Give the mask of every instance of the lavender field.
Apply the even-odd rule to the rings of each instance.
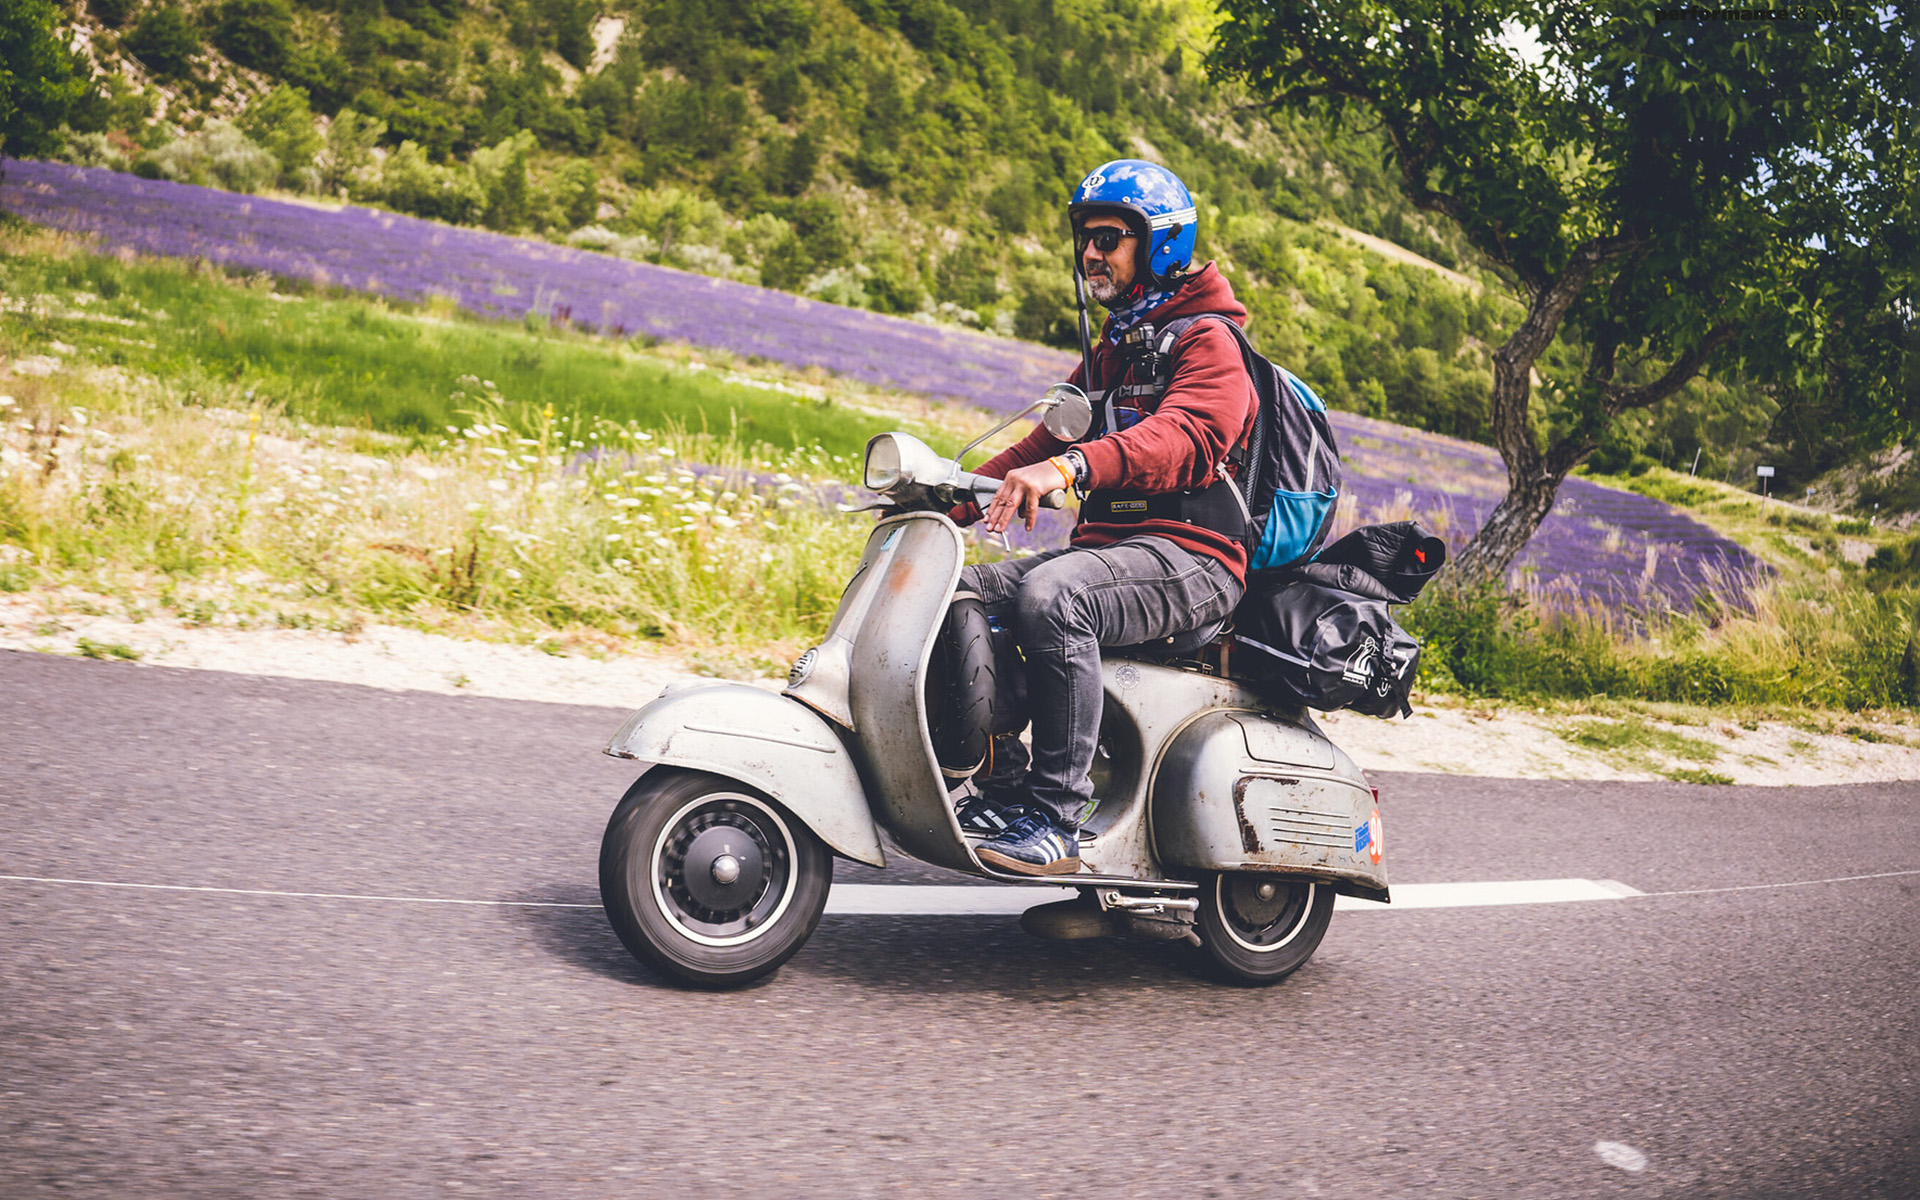
[[[750,286],[545,243],[353,207],[338,210],[64,165],[8,160],[0,184],[0,207],[36,223],[92,237],[101,248],[212,261],[228,267],[417,301],[439,296],[477,314],[514,319],[530,313],[615,335],[643,334],[719,348],[796,367],[820,367],[871,383],[1008,411],[1072,369],[1074,357],[1042,347],[826,304]],[[1516,567],[1516,583],[1547,599],[1678,606],[1705,589],[1732,590],[1765,568],[1747,551],[1662,502],[1574,478]],[[1505,468],[1491,448],[1337,412],[1332,416],[1347,462],[1347,492],[1339,515],[1340,527],[1417,516],[1457,546],[1465,543],[1505,490]],[[1038,532],[1044,543],[1064,539],[1066,523],[1053,516]]]

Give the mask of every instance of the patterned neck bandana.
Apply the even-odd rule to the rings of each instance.
[[[1149,290],[1138,299],[1124,307],[1110,312],[1106,330],[1106,339],[1116,344],[1127,329],[1138,323],[1145,314],[1166,301],[1177,289]]]

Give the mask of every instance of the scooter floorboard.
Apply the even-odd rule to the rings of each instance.
[[[1183,880],[1148,878],[1087,873],[1041,876],[999,871],[982,864],[981,876],[998,881],[1019,884],[1078,887],[1106,887],[1158,891],[1192,891],[1198,889],[1199,883]]]

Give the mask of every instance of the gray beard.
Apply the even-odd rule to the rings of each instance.
[[[1109,275],[1087,276],[1088,291],[1095,301],[1110,309],[1123,295],[1122,289],[1116,285]]]

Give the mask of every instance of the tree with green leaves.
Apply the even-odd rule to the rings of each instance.
[[[1357,117],[1383,128],[1400,189],[1415,206],[1450,219],[1525,305],[1525,315],[1494,354],[1489,428],[1508,468],[1509,491],[1453,566],[1456,587],[1496,583],[1550,510],[1562,480],[1599,447],[1613,421],[1668,399],[1703,371],[1808,396],[1885,441],[1913,433],[1920,419],[1901,359],[1914,331],[1916,66],[1913,21],[1896,10],[1768,11],[1755,20],[1631,0],[1597,6],[1565,0],[1226,0],[1210,67],[1272,105]],[[1557,341],[1574,354],[1553,356],[1576,366],[1556,371],[1542,355]]]
[[[51,0],[10,0],[0,7],[0,151],[16,157],[43,154],[60,144],[59,128],[71,107],[87,92],[88,82],[59,33],[60,14]]]

